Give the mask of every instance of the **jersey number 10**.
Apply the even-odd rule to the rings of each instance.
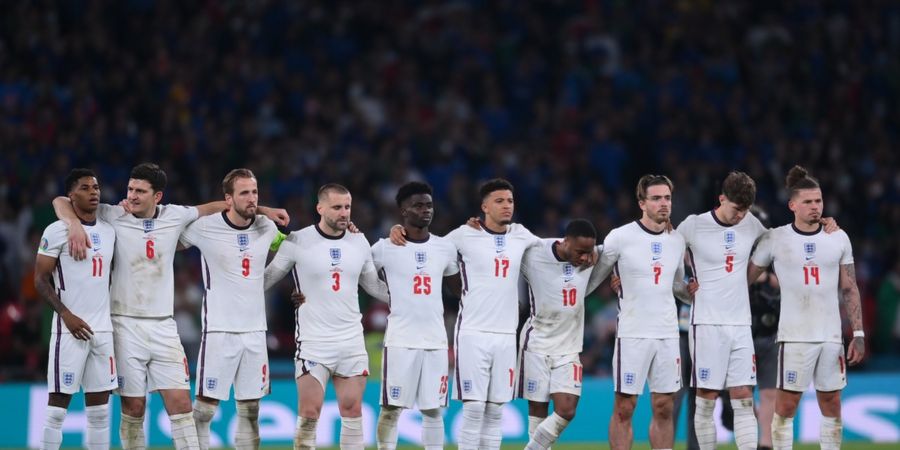
[[[571,288],[562,290],[563,300],[563,306],[573,306],[576,304],[577,292],[576,288]]]

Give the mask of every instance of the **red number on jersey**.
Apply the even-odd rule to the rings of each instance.
[[[573,365],[573,377],[574,381],[579,382],[583,381],[583,366],[577,365]]]
[[[443,394],[442,395],[447,393],[448,383],[448,376],[444,375],[440,377],[440,383],[439,394]]]
[[[819,274],[819,270],[818,266],[804,266],[804,276],[805,284],[809,286],[811,278],[814,279],[816,285],[820,285]]]
[[[103,264],[103,260],[101,256],[92,256],[92,277],[102,277]]]
[[[333,282],[332,287],[331,285],[332,290],[336,292],[340,290],[340,273],[338,272],[333,272],[332,275]]]
[[[509,264],[510,266],[509,259],[503,258],[504,259],[499,258],[495,258],[495,277],[501,277],[506,278],[508,274]]]
[[[577,292],[576,288],[572,288],[568,289],[562,289],[563,301],[563,306],[574,306],[576,303]]]
[[[155,245],[153,240],[149,240],[147,241],[146,242],[146,255],[148,259],[153,259],[155,255],[154,245]]]
[[[249,276],[250,272],[250,262],[249,258],[244,257],[246,258],[243,258],[241,263],[242,267],[242,275],[245,277]]]
[[[414,284],[413,288],[414,294],[420,295],[422,294],[427,295],[431,295],[431,277],[426,275],[414,275]]]
[[[732,255],[727,255],[725,261],[725,269],[727,273],[731,273],[733,270],[733,266],[734,256]]]
[[[509,370],[509,385],[512,387],[514,384],[514,371],[511,367]]]
[[[659,279],[661,275],[662,269],[660,266],[655,266],[653,267],[654,277],[654,284],[659,284]]]

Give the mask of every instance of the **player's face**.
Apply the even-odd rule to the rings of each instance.
[[[333,192],[329,192],[325,197],[317,206],[317,211],[322,218],[326,226],[335,231],[342,231],[347,229],[349,225],[351,213],[351,205],[352,199],[350,194],[341,194]]]
[[[99,207],[100,187],[96,178],[88,176],[79,179],[77,183],[69,193],[69,196],[76,208],[82,211],[93,213]]]
[[[798,191],[796,195],[789,201],[789,209],[794,212],[796,219],[807,224],[814,224],[819,222],[822,216],[824,205],[821,189],[803,189]]]
[[[158,192],[154,191],[149,181],[138,179],[129,179],[128,186],[127,200],[131,207],[132,212],[136,215],[144,217],[150,211],[154,210],[162,198],[162,192]]]
[[[668,221],[671,213],[672,199],[671,191],[667,185],[653,185],[647,188],[646,199],[639,202],[639,206],[649,219],[656,223],[662,223]]]
[[[428,194],[415,194],[407,199],[401,213],[405,220],[408,224],[418,228],[424,228],[429,226],[433,218],[434,208],[432,196]]]
[[[234,180],[234,187],[233,194],[224,196],[229,209],[233,209],[238,215],[244,219],[249,220],[255,216],[257,211],[258,197],[257,180],[254,178],[238,178]]]
[[[588,262],[596,246],[596,240],[588,237],[566,237],[563,242],[566,249],[566,261],[575,266],[583,266]]]
[[[509,190],[498,190],[490,193],[483,201],[482,206],[482,210],[485,214],[487,218],[500,225],[507,225],[511,223],[514,210],[513,192]]]
[[[720,203],[719,210],[720,210],[725,223],[729,225],[735,225],[741,222],[748,212],[750,208],[740,208],[736,203],[732,202],[724,195],[719,196]]]

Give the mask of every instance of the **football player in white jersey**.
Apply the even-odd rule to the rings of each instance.
[[[387,301],[387,287],[378,278],[372,259],[371,248],[364,235],[346,232],[350,224],[351,196],[346,188],[337,184],[326,184],[319,189],[317,211],[321,218],[318,223],[294,232],[285,240],[265,272],[265,287],[269,288],[291,271],[298,291],[305,295],[305,301],[295,312],[295,337],[297,348],[295,360],[298,395],[298,418],[294,446],[300,449],[315,448],[317,422],[323,405],[325,388],[329,379],[334,383],[341,419],[340,445],[342,449],[363,449],[363,439],[361,402],[368,373],[368,358],[365,347],[358,296],[358,285],[377,298]]]
[[[99,182],[93,172],[86,169],[73,169],[64,181],[76,215],[80,221],[76,226],[83,229],[90,237],[91,245],[87,252],[89,258],[77,262],[68,251],[66,224],[59,220],[47,227],[43,234],[36,260],[34,282],[38,295],[54,309],[48,363],[48,400],[41,449],[59,449],[62,439],[62,427],[72,395],[83,388],[85,393],[87,428],[85,443],[88,449],[110,449],[109,413],[108,396],[116,386],[116,372],[110,315],[109,286],[109,272],[114,256],[115,232],[112,226],[97,218],[100,190]]]
[[[203,336],[197,367],[194,411],[200,446],[204,450],[209,447],[210,422],[220,401],[229,399],[232,385],[236,401],[237,421],[234,441],[236,449],[255,449],[259,447],[259,399],[270,392],[266,336],[266,318],[264,288],[265,265],[269,249],[281,241],[275,223],[263,216],[257,216],[258,190],[256,177],[248,168],[230,170],[222,184],[228,209],[220,214],[203,217],[191,223],[182,234],[181,241],[185,246],[196,246],[202,253],[203,284],[205,288],[202,314]]]
[[[434,210],[431,186],[421,182],[410,182],[400,187],[396,197],[406,235],[407,246],[398,246],[385,239],[379,240],[372,248],[374,265],[387,284],[390,294],[390,313],[387,320],[382,365],[381,411],[379,415],[376,436],[379,449],[395,450],[397,443],[398,421],[402,409],[418,405],[422,415],[422,444],[426,450],[442,449],[444,442],[444,426],[440,408],[447,406],[448,392],[448,347],[442,296],[444,278],[458,273],[456,247],[445,239],[428,233]],[[458,276],[449,279],[452,288],[459,292],[460,281]]]
[[[858,364],[864,357],[865,347],[860,300],[850,240],[844,231],[826,234],[820,221],[824,207],[822,192],[818,182],[801,167],[795,165],[788,174],[785,182],[790,195],[788,206],[795,216],[792,223],[769,231],[761,240],[750,262],[748,278],[754,280],[772,263],[779,280],[781,295],[781,312],[777,337],[779,345],[779,361],[775,413],[772,426],[773,444],[776,449],[792,449],[793,437],[793,419],[802,394],[812,381],[817,393],[817,399],[823,417],[820,428],[821,449],[839,449],[842,440],[840,391],[847,385],[840,311],[842,307],[853,331],[853,337],[845,360],[851,365]]]
[[[674,432],[672,420],[673,394],[681,388],[679,335],[676,305],[672,298],[673,292],[680,299],[690,302],[691,298],[683,274],[684,238],[678,233],[670,230],[669,220],[671,211],[673,185],[667,176],[645,175],[637,182],[636,195],[642,214],[641,219],[612,230],[606,237],[600,259],[600,280],[604,279],[613,270],[620,281],[617,335],[613,359],[615,395],[614,409],[609,428],[611,449],[630,449],[633,439],[632,418],[638,395],[642,394],[645,383],[649,382],[653,412],[650,429],[651,447],[655,449],[672,449],[674,440]]]
[[[520,339],[519,370],[517,377],[517,396],[529,400],[529,441],[525,449],[549,449],[574,417],[581,391],[583,371],[579,356],[583,343],[585,296],[600,284],[598,265],[591,270],[578,269],[590,263],[596,247],[596,231],[589,221],[577,218],[568,224],[563,240],[545,239],[543,245],[531,248],[525,252],[522,264],[522,271],[529,286],[531,315],[522,328]],[[552,398],[555,412],[548,418],[549,402]]]
[[[143,163],[134,167],[130,175],[126,200],[119,206],[99,204],[98,216],[116,228],[117,240],[115,250],[117,265],[111,275],[111,306],[119,381],[117,391],[121,400],[120,440],[125,449],[143,449],[146,445],[143,425],[147,393],[156,391],[160,393],[170,420],[174,444],[177,449],[198,447],[190,394],[190,380],[189,367],[173,316],[174,296],[174,278],[173,261],[181,232],[196,218],[225,211],[227,202],[220,201],[189,207],[160,203],[168,180],[165,173],[157,164]],[[81,228],[74,225],[79,223],[68,198],[58,197],[52,202],[57,216],[69,226],[68,244],[76,259],[82,259],[89,240]],[[259,207],[259,211],[284,226],[289,219],[285,210]]]
[[[758,432],[753,403],[753,388],[756,384],[756,372],[746,269],[753,246],[767,230],[754,215],[748,212],[755,199],[756,189],[754,181],[745,172],[733,171],[723,181],[718,207],[705,214],[688,216],[678,227],[677,231],[684,237],[687,245],[687,260],[699,285],[691,311],[689,334],[690,351],[693,359],[691,385],[697,389],[695,414],[693,418],[699,447],[705,450],[714,448],[716,443],[716,430],[713,416],[716,399],[720,390],[728,387],[734,414],[734,428],[736,445],[742,450],[757,448]]]
[[[449,233],[446,238],[456,246],[462,282],[462,293],[456,325],[455,366],[453,397],[463,402],[463,424],[460,431],[459,449],[499,449],[502,439],[501,423],[503,404],[511,400],[514,392],[516,347],[515,335],[518,324],[518,282],[522,257],[528,248],[541,245],[541,240],[521,225],[511,222],[514,210],[513,186],[504,179],[492,179],[483,184],[479,191],[482,201],[481,208],[485,218],[480,230],[465,224]],[[403,226],[395,225],[391,231],[392,242],[402,245]]]

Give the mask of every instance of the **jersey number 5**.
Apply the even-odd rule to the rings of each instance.
[[[414,294],[420,295],[422,294],[427,295],[431,294],[431,277],[426,275],[415,275],[413,288]]]
[[[733,267],[734,255],[727,255],[725,259],[725,270],[727,273],[731,273],[733,271]]]

